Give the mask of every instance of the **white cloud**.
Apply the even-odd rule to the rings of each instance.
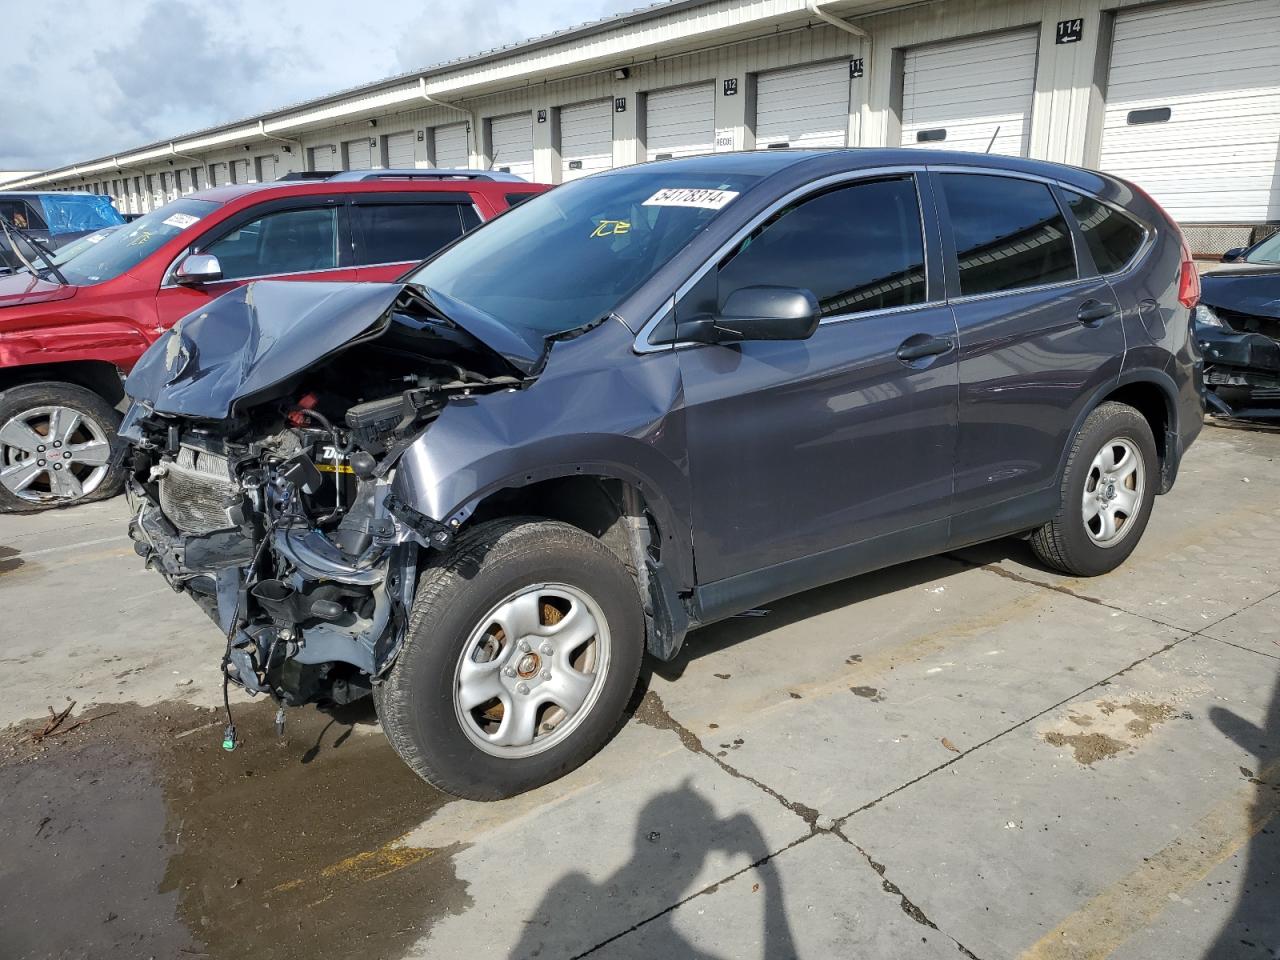
[[[566,0],[553,4],[531,0],[432,0],[410,3],[399,0],[362,0],[355,9],[349,0],[226,0],[219,4],[163,2],[122,3],[117,0],[83,0],[29,9],[6,23],[7,53],[0,66],[0,169],[49,168],[130,148],[528,38],[636,7],[636,0]]]

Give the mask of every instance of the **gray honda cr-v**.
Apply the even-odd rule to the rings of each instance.
[[[644,654],[673,658],[692,629],[781,596],[888,565],[1002,536],[1026,535],[1043,563],[1079,576],[1107,573],[1129,556],[1202,422],[1199,358],[1188,325],[1199,282],[1176,225],[1140,190],[1102,174],[1027,160],[902,150],[730,154],[646,164],[578,180],[532,200],[468,235],[394,284],[251,283],[182,320],[141,359],[126,385],[135,402],[124,420],[137,551],[210,614],[226,638],[222,666],[229,681],[287,704],[346,701],[371,693],[393,747],[422,778],[460,797],[499,798],[548,782],[586,761],[618,726]]]

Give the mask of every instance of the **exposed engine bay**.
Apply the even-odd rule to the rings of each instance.
[[[382,284],[379,296],[358,290],[359,305],[331,297],[323,284],[255,284],[186,319],[148,352],[126,385],[135,400],[122,425],[134,515],[129,528],[137,552],[179,592],[186,592],[219,625],[227,639],[222,668],[229,681],[292,706],[315,701],[349,702],[367,693],[393,662],[406,630],[421,547],[445,547],[453,534],[448,525],[424,516],[391,493],[398,458],[452,402],[490,391],[521,389],[531,378],[498,352],[446,319],[421,289]],[[277,296],[317,331],[309,340],[318,358],[294,349],[290,365],[270,366],[273,332],[262,301]],[[224,322],[219,333],[236,341],[223,353],[202,323]],[[334,312],[340,312],[347,329],[335,330]],[[234,318],[251,318],[238,329]]]

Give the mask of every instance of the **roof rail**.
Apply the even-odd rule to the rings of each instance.
[[[523,177],[506,172],[486,170],[438,168],[410,168],[408,169],[377,169],[344,171],[328,175],[326,179],[337,181],[364,181],[388,179],[462,180],[493,181],[526,183]]]

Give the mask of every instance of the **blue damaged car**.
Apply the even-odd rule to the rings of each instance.
[[[644,655],[672,659],[695,628],[799,590],[1006,535],[1027,537],[1044,564],[1081,577],[1108,573],[1132,552],[1203,422],[1201,363],[1190,322],[1199,280],[1177,226],[1140,190],[1103,174],[1022,159],[896,149],[728,154],[635,165],[566,184],[503,214],[391,284],[250,283],[183,319],[143,356],[125,386],[133,401],[122,426],[137,553],[216,621],[226,680],[287,705],[372,697],[393,748],[422,778],[458,796],[492,800],[545,784],[588,760],[618,727]]]

